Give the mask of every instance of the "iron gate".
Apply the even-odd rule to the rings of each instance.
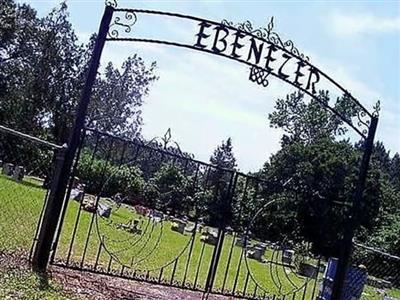
[[[222,169],[194,160],[178,150],[154,143],[144,144],[139,141],[131,142],[131,147],[126,146],[129,142],[115,138],[101,147],[105,134],[86,132],[84,148],[82,135],[92,87],[96,77],[102,51],[106,42],[136,42],[178,47],[203,52],[242,63],[250,67],[250,80],[267,88],[271,76],[291,85],[311,97],[360,136],[363,142],[363,155],[345,230],[341,241],[342,245],[332,289],[332,298],[341,300],[352,249],[352,239],[359,224],[359,214],[379,113],[379,101],[371,113],[341,85],[310,63],[309,57],[300,52],[291,40],[283,40],[274,30],[273,17],[266,28],[256,28],[248,21],[236,24],[225,20],[218,22],[181,14],[150,10],[118,8],[116,0],[108,2],[100,26],[81,99],[67,149],[58,159],[59,164],[54,175],[54,187],[50,191],[43,218],[33,261],[34,267],[41,272],[45,270],[52,250],[51,262],[60,265],[192,288],[205,291],[237,294],[238,286],[246,297],[263,297],[263,292],[278,297],[306,297],[311,285],[308,280],[297,279],[296,267],[288,263],[289,251],[295,251],[295,245],[288,240],[271,246],[260,234],[251,232],[251,226],[256,226],[258,221],[252,219],[263,214],[259,210],[272,208],[274,202],[264,208],[271,196],[267,183],[248,175]],[[193,39],[185,41],[165,38],[152,38],[137,36],[132,27],[142,18],[147,16],[178,20],[194,26]],[[149,257],[154,256],[167,233],[166,228],[171,227],[182,232],[183,224],[190,223],[191,233],[182,235],[183,243],[170,242],[171,246],[179,247],[174,257],[162,257],[164,264],[158,259],[151,268],[140,268],[141,264],[150,262]],[[261,272],[252,271],[250,258],[258,258],[260,251],[264,254],[264,263],[271,264],[276,270],[268,269],[275,290],[265,289],[258,283],[255,275]],[[318,96],[318,86],[326,86],[335,90],[356,113],[351,118],[336,109],[335,104],[322,101]],[[235,245],[228,250],[228,268],[221,267],[226,247],[230,242],[235,243],[240,238],[237,247],[241,248],[237,270],[246,269],[243,277],[237,272],[232,287],[228,289],[230,268],[237,249]],[[134,182],[143,189],[143,198],[134,198],[136,189],[112,195],[112,186],[116,186],[115,180],[124,183],[129,178],[139,178],[139,174],[144,178],[144,182]],[[126,249],[114,248],[121,242],[128,243],[136,232],[135,246],[141,244],[139,253],[147,253],[142,258],[122,256]],[[162,190],[156,189],[150,180],[166,180],[165,174],[178,177],[186,192],[170,187],[166,181]],[[312,262],[313,271],[307,275],[317,281],[319,274],[319,260],[302,248],[305,260]],[[254,197],[260,201],[260,207],[248,207],[238,199],[241,191],[244,197]],[[107,215],[115,204],[120,211],[109,223],[97,215],[98,210]],[[138,203],[134,209],[124,206],[119,198],[129,192],[132,204]],[[73,167],[73,174],[80,174],[86,186],[81,193],[77,187],[80,183],[69,176]],[[87,169],[80,168],[80,162],[73,165],[77,153],[83,149],[88,152],[79,153],[77,163],[86,157]],[[198,257],[194,279],[190,279],[193,257]],[[124,240],[113,239],[113,231],[124,232]],[[84,199],[76,203],[68,200],[77,193]],[[182,208],[176,200],[183,196],[191,198],[184,201],[186,206]],[[86,177],[84,171],[94,173],[96,177]],[[253,186],[250,195],[245,187],[249,184]],[[87,224],[86,234],[82,235],[81,228]],[[245,54],[236,52],[241,48],[247,50]],[[287,197],[293,197],[293,191],[287,191]],[[207,228],[208,232],[198,231],[202,226]],[[138,233],[144,233],[148,237],[140,238]],[[315,297],[315,285],[310,296]],[[282,278],[287,278],[287,286],[283,283]],[[170,161],[161,168],[161,162]],[[223,277],[216,275],[222,269]],[[234,41],[228,46],[227,38]],[[199,235],[205,242],[198,242]],[[135,186],[126,183],[125,188]],[[97,236],[97,242],[93,242],[93,236]],[[198,256],[192,255],[197,251],[201,252]],[[64,209],[68,202],[70,209]],[[220,284],[217,278],[224,278]],[[115,148],[114,144],[124,145]],[[160,238],[154,239],[153,233]],[[246,267],[242,269],[242,260]]]
[[[148,144],[138,140],[130,141],[92,130],[87,130],[82,142],[67,193],[67,200],[61,221],[62,227],[57,236],[51,260],[54,265],[201,291],[205,293],[216,293],[257,299],[290,297],[294,299],[314,298],[317,292],[317,283],[320,276],[321,261],[305,248],[286,240],[272,242],[267,240],[268,234],[258,235],[259,230],[251,228],[261,224],[257,218],[263,214],[265,220],[266,211],[274,212],[276,208],[268,182],[243,173],[223,169],[196,160],[182,151],[166,137],[160,142],[153,140]],[[305,274],[300,266],[308,261],[312,263],[313,272]],[[286,257],[288,253],[296,253],[291,257]],[[249,202],[258,204],[252,208]]]

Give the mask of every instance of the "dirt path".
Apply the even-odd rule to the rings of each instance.
[[[59,286],[64,297],[75,299],[85,299],[108,300],[112,299],[121,300],[135,299],[142,300],[193,300],[202,299],[203,293],[157,285],[103,275],[52,266],[49,269],[49,274],[47,282],[43,287],[53,289],[55,285]],[[19,273],[24,276],[31,273],[28,262],[25,258],[26,254],[18,254],[0,253],[0,272],[8,274],[11,269],[13,273]],[[235,298],[213,295],[209,295],[208,300],[228,300]],[[33,288],[42,289],[39,286]]]
[[[92,296],[96,299],[121,299],[172,300],[193,300],[202,299],[203,293],[192,291],[141,282],[85,272],[76,271],[68,269],[56,267],[52,267],[51,270],[52,277],[66,289],[72,292],[88,296]],[[223,300],[234,299],[229,297],[211,295],[207,298],[210,300]]]

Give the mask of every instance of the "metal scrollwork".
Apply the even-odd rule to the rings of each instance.
[[[254,66],[250,69],[249,81],[255,82],[259,85],[266,87],[269,85],[268,76],[270,73],[266,71],[261,68]]]
[[[109,38],[118,38],[120,35],[120,31],[123,31],[122,30],[126,33],[130,33],[132,29],[132,27],[136,24],[137,20],[137,16],[134,12],[130,11],[126,11],[123,17],[119,16],[116,16],[113,23],[110,25],[108,35]]]
[[[308,62],[310,57],[300,52],[296,46],[295,48],[293,41],[289,40],[283,41],[279,35],[279,34],[273,31],[274,25],[274,19],[275,18],[271,17],[270,21],[265,28],[254,28],[250,21],[246,21],[241,23],[235,24],[232,22],[224,19],[221,23],[226,26],[233,27],[241,31],[255,35],[256,37],[264,39],[273,44],[281,47],[285,49],[294,55],[295,55]]]
[[[363,135],[367,135],[368,134],[368,130],[371,122],[369,115],[363,110],[361,110],[357,115],[357,120],[358,118],[357,125],[359,127],[364,127],[361,131]]]
[[[117,0],[106,0],[105,3],[106,6],[110,6],[115,8],[119,7],[118,6]]]
[[[379,116],[381,107],[380,106],[380,101],[378,100],[376,104],[373,107],[373,109],[372,116],[378,118]]]
[[[166,132],[163,137],[156,137],[148,141],[142,143],[145,144],[151,147],[162,150],[166,151],[171,154],[181,156],[186,158],[193,159],[195,155],[185,152],[183,152],[180,147],[178,143],[172,140],[172,138],[171,129],[169,128]]]

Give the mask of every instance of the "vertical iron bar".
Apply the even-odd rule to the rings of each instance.
[[[66,190],[71,171],[72,164],[78,147],[82,129],[84,125],[93,85],[96,77],[102,51],[104,47],[107,35],[114,10],[112,6],[107,6],[103,15],[100,26],[98,35],[95,44],[83,92],[77,110],[74,126],[69,140],[68,147],[62,154],[58,163],[58,167],[55,173],[53,184],[45,210],[39,234],[38,242],[36,246],[32,262],[33,269],[38,272],[43,272],[46,270],[60,217]]]
[[[258,284],[256,283],[255,282],[255,286],[253,294],[253,298],[256,298],[258,288]]]
[[[217,245],[214,248],[213,255],[211,260],[209,272],[207,278],[205,290],[208,292],[211,292],[213,285],[214,280],[217,269],[220,256],[224,239],[225,232],[224,229],[219,228],[218,233],[217,241]]]
[[[206,284],[206,291],[211,292],[214,282],[215,277],[219,263],[225,236],[225,227],[229,220],[227,220],[230,216],[230,212],[233,195],[234,187],[236,184],[237,176],[236,172],[232,171],[231,174],[227,191],[221,197],[223,202],[221,207],[221,211],[223,218],[219,225],[217,244],[214,250],[213,256],[211,262],[211,267],[208,276]]]
[[[314,299],[315,291],[316,291],[316,287],[320,270],[321,262],[321,257],[319,257],[317,267],[317,276],[314,282],[312,294],[311,299]]]
[[[192,239],[188,255],[186,263],[184,275],[182,285],[183,287],[185,284],[186,278],[189,267],[192,254],[192,252],[195,240],[197,228],[197,221],[195,222],[194,231],[192,237]]]
[[[95,270],[97,269],[98,263],[100,257],[103,244],[102,241],[99,241],[99,245],[97,253],[95,262],[94,269]]]
[[[346,279],[347,268],[349,264],[352,250],[352,241],[355,231],[359,225],[359,218],[360,208],[363,196],[368,170],[370,160],[373,149],[374,139],[378,121],[379,118],[372,116],[367,138],[364,145],[365,147],[360,167],[360,170],[354,196],[353,205],[348,218],[349,227],[345,229],[343,240],[343,248],[342,246],[335,276],[332,294],[332,300],[340,300],[342,297]]]
[[[76,219],[74,226],[70,243],[69,248],[69,250],[67,256],[66,264],[67,264],[68,266],[71,254],[71,253],[75,239],[76,231],[77,233],[78,224],[79,222],[82,209],[82,205],[85,194],[84,192],[83,194],[82,201],[80,201],[79,207]]]
[[[110,273],[112,261],[113,259],[111,255],[110,256],[110,257],[107,268],[107,273]]]
[[[196,288],[199,272],[201,264],[203,257],[205,245],[205,243],[202,243],[202,247],[199,260],[196,273],[194,284],[194,288]]]
[[[305,298],[308,285],[308,281],[307,280],[305,286],[304,284],[304,289],[302,297],[302,300],[306,299]],[[317,272],[317,276],[318,278],[318,274]]]
[[[173,268],[173,271],[171,276],[170,283],[172,285],[176,270],[178,260],[179,260],[179,258],[175,260]]]
[[[222,292],[224,291],[226,282],[227,276],[229,270],[230,264],[231,259],[234,247],[234,245],[236,237],[236,233],[234,233],[233,236],[231,245],[228,257],[228,259],[224,276],[222,288]]]
[[[158,281],[158,283],[160,283],[162,279],[163,272],[164,268],[162,267],[160,270]]]
[[[237,282],[241,266],[242,262],[243,255],[244,251],[243,252],[243,248],[242,246],[241,253],[238,264],[237,270],[236,272],[235,279],[232,292],[233,296],[235,294],[236,286],[237,286]]]
[[[243,294],[245,297],[246,293],[247,287],[250,274],[248,269],[247,271],[247,276],[246,274],[245,284],[243,290]]]

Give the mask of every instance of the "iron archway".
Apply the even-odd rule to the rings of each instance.
[[[42,271],[46,269],[51,251],[54,247],[53,242],[57,229],[63,207],[64,198],[73,162],[78,148],[93,85],[96,77],[100,59],[106,41],[125,41],[158,44],[189,49],[215,55],[247,65],[251,68],[249,79],[265,87],[269,84],[268,77],[272,76],[294,87],[308,95],[318,102],[326,109],[338,117],[358,134],[364,142],[364,151],[360,167],[358,182],[355,188],[353,204],[347,230],[343,239],[343,251],[339,259],[338,269],[336,273],[333,298],[340,300],[347,267],[351,251],[354,232],[358,225],[357,216],[362,198],[378,120],[379,108],[379,101],[372,112],[368,111],[364,106],[343,87],[322,71],[309,62],[309,58],[303,54],[296,48],[291,40],[283,41],[279,35],[273,30],[273,18],[266,28],[260,28],[254,29],[249,21],[235,25],[225,20],[217,22],[187,15],[151,10],[118,8],[115,0],[108,1],[102,18],[82,96],[78,108],[74,125],[67,149],[60,159],[60,165],[54,181],[45,210],[33,259],[34,268]],[[140,14],[161,17],[173,18],[195,23],[197,29],[192,36],[190,41],[178,41],[163,39],[139,38],[132,35],[132,27],[138,22]],[[321,101],[317,95],[318,85],[329,86],[336,89],[359,111],[353,120],[347,117],[331,104]]]

